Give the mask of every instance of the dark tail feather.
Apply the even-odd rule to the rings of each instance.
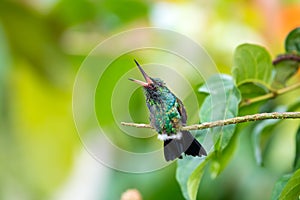
[[[165,160],[168,161],[173,160],[177,158],[182,158],[181,155],[183,152],[187,155],[196,156],[208,155],[207,154],[205,150],[199,142],[187,131],[182,131],[182,137],[180,140],[176,139],[169,139],[165,141],[164,142],[164,152]]]
[[[183,146],[181,142],[180,144],[180,140],[173,139],[169,139],[164,141],[164,156],[166,161],[168,161],[173,160],[177,158],[181,158],[181,155],[184,150],[183,151]]]

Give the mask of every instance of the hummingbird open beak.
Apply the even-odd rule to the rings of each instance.
[[[145,72],[141,67],[138,62],[134,59],[134,61],[141,72],[143,76],[144,77],[146,82],[145,82],[138,80],[130,78],[129,79],[129,80],[134,81],[134,82],[139,84],[143,86],[144,87],[146,87],[150,85],[151,84],[153,84],[153,81],[151,79]]]

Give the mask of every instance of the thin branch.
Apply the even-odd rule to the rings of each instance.
[[[189,126],[183,127],[182,130],[196,130],[210,128],[219,126],[223,126],[233,124],[243,123],[246,122],[263,120],[270,119],[293,119],[300,118],[300,112],[275,112],[271,113],[261,113],[252,115],[248,115],[232,118],[223,120],[219,120],[214,122],[206,122],[201,124],[197,124]]]
[[[296,83],[287,87],[274,91],[271,92],[261,96],[256,97],[249,99],[245,99],[245,100],[241,102],[240,107],[246,106],[251,104],[254,103],[265,100],[270,99],[282,94],[286,93],[295,89],[300,88],[300,82]]]
[[[149,128],[153,129],[153,127],[151,125],[147,124],[141,124],[135,123],[125,122],[121,122],[121,125],[133,127],[140,128]]]
[[[281,62],[282,61],[287,60],[291,60],[295,61],[300,62],[300,57],[299,55],[291,54],[284,54],[286,55],[282,55],[276,56],[278,57],[274,60],[273,61],[273,65],[275,65]]]
[[[188,126],[182,127],[181,130],[198,130],[228,125],[233,124],[243,123],[246,122],[263,120],[270,119],[299,119],[300,117],[300,112],[274,112],[272,113],[262,113],[251,115],[242,116],[223,120],[220,120],[212,122],[207,122],[199,124],[196,124]],[[151,125],[147,124],[141,124],[131,123],[121,122],[122,125],[126,126],[130,126],[140,128],[152,128]]]

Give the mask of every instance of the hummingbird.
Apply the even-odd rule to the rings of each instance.
[[[144,92],[146,100],[146,104],[148,108],[150,115],[150,122],[151,126],[155,129],[158,134],[158,139],[163,141],[164,145],[164,157],[166,161],[171,161],[177,158],[182,158],[182,154],[194,156],[205,156],[207,155],[205,150],[202,146],[192,135],[189,131],[182,131],[181,128],[186,125],[187,118],[187,114],[183,104],[181,100],[174,95],[166,85],[164,81],[158,78],[152,78],[148,76],[136,60],[134,58],[134,61],[142,74],[146,82],[130,78],[129,80],[133,81],[143,87]]]

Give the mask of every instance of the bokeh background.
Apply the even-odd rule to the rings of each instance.
[[[0,199],[9,200],[35,200],[45,199],[56,200],[83,199],[88,200],[119,199],[124,191],[135,187],[145,199],[183,199],[175,177],[176,162],[158,171],[141,174],[133,174],[116,171],[97,162],[85,149],[76,131],[72,113],[72,91],[77,71],[85,58],[96,45],[112,35],[134,28],[153,26],[177,31],[191,38],[202,45],[209,53],[222,73],[230,73],[231,60],[235,47],[241,43],[252,42],[264,45],[274,57],[283,51],[284,38],[289,31],[300,25],[300,3],[296,0],[266,1],[262,0],[242,1],[235,0],[191,1],[178,0],[170,1],[106,0],[80,0],[76,1],[66,0],[22,0],[18,1],[0,0]],[[245,130],[240,139],[240,144],[233,160],[223,173],[213,181],[207,174],[200,186],[199,199],[269,199],[275,181],[283,174],[291,171],[293,156],[293,139],[296,128],[294,123],[284,122],[274,133],[276,138],[271,146],[280,150],[268,154],[264,168],[257,166],[254,159],[250,133]],[[142,95],[136,94],[137,102],[131,104],[131,112],[146,120],[145,112],[141,112],[137,103],[143,103]],[[133,145],[142,152],[144,146],[135,141],[124,143],[124,138],[113,138],[120,145]],[[102,107],[101,95],[97,96],[96,107]],[[119,69],[114,67],[110,73],[121,75]],[[108,124],[115,123],[108,117],[104,123]],[[280,102],[284,103],[289,99],[281,97]],[[101,116],[109,115],[103,108]],[[298,93],[291,93],[291,97],[295,97]],[[119,159],[112,155],[110,159]],[[107,81],[107,88],[112,87]],[[129,69],[135,66],[127,65]]]

